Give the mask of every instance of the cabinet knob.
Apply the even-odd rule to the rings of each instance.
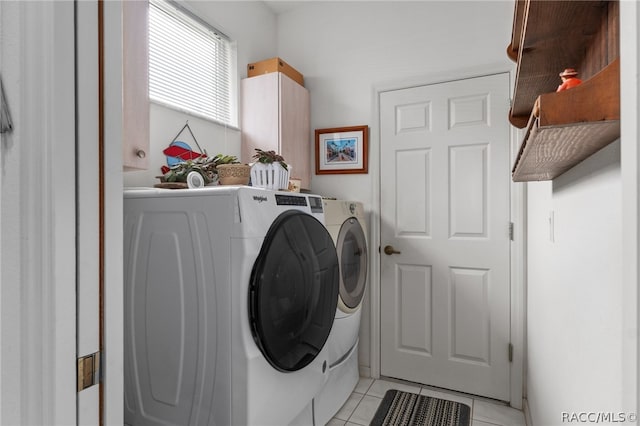
[[[136,151],[136,155],[137,157],[142,159],[146,157],[146,153],[145,151],[140,149]]]

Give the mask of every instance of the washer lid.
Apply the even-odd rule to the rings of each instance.
[[[315,217],[303,212],[291,210],[279,215],[270,227],[253,268],[249,288],[249,318],[254,340],[269,363],[279,371],[296,371],[311,363],[324,347],[335,318],[339,281],[339,271],[337,255],[332,239],[325,227]]]
[[[352,310],[358,307],[364,296],[367,273],[367,261],[368,263],[366,241],[363,229],[358,219],[354,217],[350,217],[341,226],[336,244],[339,259],[340,275],[340,281],[339,294],[342,301],[347,308]]]

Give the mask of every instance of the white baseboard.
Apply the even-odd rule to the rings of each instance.
[[[528,426],[533,426],[533,423],[531,418],[531,414],[529,409],[528,400],[525,398],[523,398],[523,408],[525,420],[525,425]]]
[[[368,366],[359,365],[359,373],[360,377],[364,377],[368,378],[371,377],[371,368]]]

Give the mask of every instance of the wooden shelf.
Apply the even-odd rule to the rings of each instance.
[[[516,0],[511,42],[506,54],[518,64],[509,120],[515,127],[528,129],[512,172],[514,181],[543,180],[553,179],[620,136],[619,115],[619,5],[617,1],[558,1]],[[578,69],[583,83],[579,86],[563,92],[554,92],[560,83],[559,72],[570,67]]]
[[[608,144],[620,137],[620,104],[619,97],[620,89],[619,82],[620,62],[618,58],[589,80],[572,89],[557,93],[544,94],[538,97],[528,123],[527,131],[513,169],[513,181],[549,180],[555,178]]]

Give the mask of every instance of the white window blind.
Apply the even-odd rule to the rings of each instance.
[[[174,3],[162,0],[150,0],[149,5],[149,96],[153,101],[229,125],[233,125],[231,110],[232,99],[231,86],[231,42],[226,36]]]

